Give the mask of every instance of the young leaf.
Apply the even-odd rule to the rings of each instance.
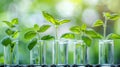
[[[17,31],[15,31],[12,36],[13,38],[17,38],[19,34],[19,32]]]
[[[97,20],[94,24],[93,26],[95,27],[103,25],[103,21],[101,20]]]
[[[8,29],[5,30],[6,34],[10,36],[11,35],[15,32],[13,31],[12,30],[8,28]]]
[[[11,24],[11,23],[7,21],[3,21],[5,24],[11,28],[15,27],[15,26]]]
[[[61,25],[65,23],[67,23],[71,21],[66,19],[64,20],[62,20],[59,22],[60,24]]]
[[[93,38],[101,38],[99,39],[103,38],[102,35],[99,34],[92,29],[88,29],[84,31],[86,32],[85,33],[88,35]]]
[[[116,14],[112,14],[110,18],[112,20],[118,20],[120,17],[120,16]]]
[[[42,12],[45,19],[53,24],[57,25],[56,24],[56,21],[53,16],[48,13],[44,11]]]
[[[74,26],[70,28],[70,31],[76,33],[76,34],[80,34],[81,30],[81,27],[79,26]]]
[[[107,38],[108,39],[120,39],[120,35],[118,34],[112,33],[108,35]]]
[[[86,45],[90,47],[91,45],[92,39],[90,37],[86,36],[82,36],[82,40],[84,41]]]
[[[1,43],[2,43],[3,46],[7,46],[7,45],[11,44],[12,40],[8,37],[6,38],[4,38]]]
[[[11,48],[15,48],[14,47],[16,44],[16,42],[13,42],[10,44]]]
[[[32,50],[32,49],[37,43],[37,38],[36,38],[32,39],[32,40],[28,45],[28,49],[31,50]]]
[[[29,31],[25,33],[24,38],[26,39],[30,39],[36,36],[36,32],[34,31]]]
[[[14,47],[16,44],[16,42],[12,42],[10,45],[11,49],[10,48],[11,52],[13,52]]]
[[[110,19],[111,15],[109,12],[104,12],[103,15],[105,17],[108,19]]]
[[[75,37],[76,36],[72,33],[67,33],[65,34],[64,34],[60,37],[63,38],[70,39],[74,39]]]
[[[54,39],[54,37],[50,35],[46,35],[42,37],[41,40],[49,40]]]
[[[105,18],[112,20],[116,20],[120,18],[119,15],[115,14],[111,14],[107,12],[102,14],[105,16],[103,17],[107,17]]]
[[[34,28],[35,30],[39,30],[39,25],[38,24],[34,24]]]
[[[81,26],[81,30],[84,31],[86,30],[87,26],[88,25],[84,24]]]
[[[38,32],[44,32],[51,27],[49,26],[51,25],[43,25],[39,28]]]
[[[11,21],[12,25],[18,24],[18,18],[15,18]]]

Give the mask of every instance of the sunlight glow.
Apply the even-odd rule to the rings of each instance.
[[[88,5],[93,5],[93,6],[97,4],[99,0],[83,0],[84,2],[90,4]]]
[[[94,10],[89,8],[90,9],[87,9],[83,12],[82,17],[82,21],[89,25],[90,26],[94,25],[93,24],[99,17],[98,13]]]
[[[69,17],[73,15],[74,11],[74,6],[75,8],[74,4],[68,1],[63,1],[61,2],[56,5],[56,9],[61,16],[65,17]]]

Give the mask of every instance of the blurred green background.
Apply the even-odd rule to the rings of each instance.
[[[88,27],[92,28],[93,23],[98,19],[100,19],[104,20],[104,17],[102,17],[102,13],[105,12],[116,13],[120,15],[120,0],[0,0],[0,40],[2,40],[6,35],[4,31],[7,27],[2,21],[4,20],[9,21],[16,17],[19,18],[19,25],[20,35],[19,39],[20,41],[19,45],[20,59],[20,64],[29,64],[29,51],[27,48],[27,42],[23,37],[24,33],[29,30],[31,29],[28,29],[34,25],[34,24],[38,24],[40,25],[45,24],[49,24],[43,17],[41,13],[42,11],[46,11],[51,14],[55,17],[59,19],[63,19],[64,18],[69,19],[72,21],[69,23],[61,26],[59,30],[59,34],[57,35],[61,36],[63,33],[70,32],[69,29],[71,26],[76,25],[80,25],[84,23],[86,23]],[[90,48],[90,53],[89,53],[90,58],[89,63],[92,64],[97,64],[98,62],[98,40],[94,40],[91,47]],[[107,30],[107,34],[111,33],[112,32],[119,34],[120,34],[120,18],[118,21],[112,22],[114,21],[109,21],[108,27]],[[115,58],[115,64],[119,64],[120,62],[120,52],[119,54],[120,48],[120,40],[115,40],[115,50],[114,48],[115,55],[114,60]],[[3,47],[0,43],[0,64],[3,64],[3,59],[4,61],[3,54]],[[52,26],[48,31],[43,34],[49,34],[54,35],[54,27]],[[94,29],[101,34],[102,34],[102,27],[99,27],[97,28]]]

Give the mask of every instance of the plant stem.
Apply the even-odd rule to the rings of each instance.
[[[68,44],[66,43],[64,44],[65,48],[65,64],[68,64]]]
[[[104,39],[106,39],[106,35],[107,23],[107,18],[105,16],[105,23],[103,25],[104,30],[103,33]]]
[[[14,60],[12,55],[13,53],[11,46],[10,49],[10,64],[14,63],[13,62],[12,60]]]
[[[56,26],[56,39],[57,41],[56,41],[56,55],[57,57],[56,57],[56,60],[58,60],[58,65],[60,63],[60,59],[59,58],[60,58],[60,54],[59,54],[60,53],[60,50],[59,50],[59,44],[58,44],[58,26]],[[58,49],[58,50],[57,50]],[[58,56],[57,55],[58,55]]]
[[[84,31],[82,31],[80,37],[82,41],[82,37],[84,36]]]
[[[56,47],[57,47],[56,44],[57,41],[56,41],[58,38],[57,31],[58,33],[58,27],[59,26],[55,25],[55,40],[53,45],[52,54],[52,64],[55,64],[56,62],[56,52],[57,54]]]
[[[58,29],[59,26],[57,25],[54,27],[56,28],[55,33],[55,38],[56,41],[57,40],[56,42],[55,40],[55,45],[53,46],[55,47],[54,50],[55,54],[54,55],[55,60],[54,58],[55,61],[53,62],[58,63],[60,63],[60,47],[58,43]],[[55,52],[55,51],[56,51],[57,52]],[[57,62],[57,61],[58,61],[59,62]]]
[[[12,55],[13,53],[13,49],[10,44],[10,64],[14,63],[13,62],[12,60],[14,60]],[[13,36],[8,36],[13,40],[11,41],[15,40],[11,37]]]
[[[58,40],[58,26],[56,24],[55,29],[55,39]]]
[[[39,48],[37,49],[39,49],[38,53],[39,51],[39,56],[40,56],[39,60],[41,61],[39,61],[41,66],[42,62],[42,49],[41,42],[39,42],[39,40],[41,40],[40,34],[38,32],[38,37]]]

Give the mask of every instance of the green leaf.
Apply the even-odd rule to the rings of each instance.
[[[93,26],[95,27],[103,25],[103,21],[101,20],[97,20],[94,24]]]
[[[80,34],[81,30],[81,27],[79,26],[74,26],[70,28],[70,31],[76,33],[76,34]]]
[[[99,39],[103,38],[103,36],[96,32],[92,29],[87,29],[85,32],[86,34],[93,38],[99,38]]]
[[[84,31],[86,30],[87,26],[88,25],[84,24],[81,26],[81,30]]]
[[[12,40],[8,37],[7,37],[3,39],[1,43],[2,43],[3,46],[9,46],[7,45],[11,44]]]
[[[108,39],[120,39],[120,35],[118,34],[112,33],[108,35],[107,38]]]
[[[44,32],[51,27],[49,26],[51,25],[43,25],[39,28],[38,32]]]
[[[48,35],[46,35],[42,37],[41,40],[49,40],[54,39],[54,36]]]
[[[34,31],[29,31],[25,33],[24,38],[26,39],[30,39],[36,36],[36,32]]]
[[[108,18],[106,19],[114,20],[118,20],[120,17],[119,15],[115,14],[111,14],[107,12],[102,14],[104,15],[104,17]]]
[[[37,43],[37,38],[36,38],[32,39],[32,40],[28,45],[28,49],[31,50],[32,50],[32,49]]]
[[[16,44],[16,42],[13,42],[10,44],[11,48],[15,48],[14,47]]]
[[[70,22],[71,21],[67,19],[63,19],[65,20],[61,20],[59,23],[61,24],[58,25],[62,25],[62,24]]]
[[[70,39],[74,39],[75,37],[76,36],[72,33],[65,33],[67,34],[63,34],[61,37],[61,38]]]
[[[11,28],[15,27],[15,26],[11,24],[11,23],[7,21],[3,21],[5,24]]]
[[[6,34],[10,36],[11,35],[15,32],[13,31],[12,30],[8,28],[8,29],[5,30]]]
[[[90,47],[92,42],[92,39],[90,37],[86,36],[82,36],[82,40],[86,43],[86,45]]]
[[[120,17],[120,16],[116,14],[112,14],[110,18],[112,20],[118,20]]]
[[[12,36],[13,38],[17,38],[19,34],[19,31],[15,31]]]
[[[18,18],[14,18],[11,22],[13,26],[14,25],[18,24]]]
[[[10,45],[11,49],[11,51],[12,53],[16,44],[16,42],[12,42]]]
[[[56,24],[56,21],[53,16],[48,13],[44,11],[42,12],[45,19],[53,24],[57,25]]]
[[[104,12],[103,15],[105,17],[108,19],[112,16],[111,15],[109,12]]]
[[[39,30],[39,25],[38,24],[34,24],[34,28],[36,31]]]

